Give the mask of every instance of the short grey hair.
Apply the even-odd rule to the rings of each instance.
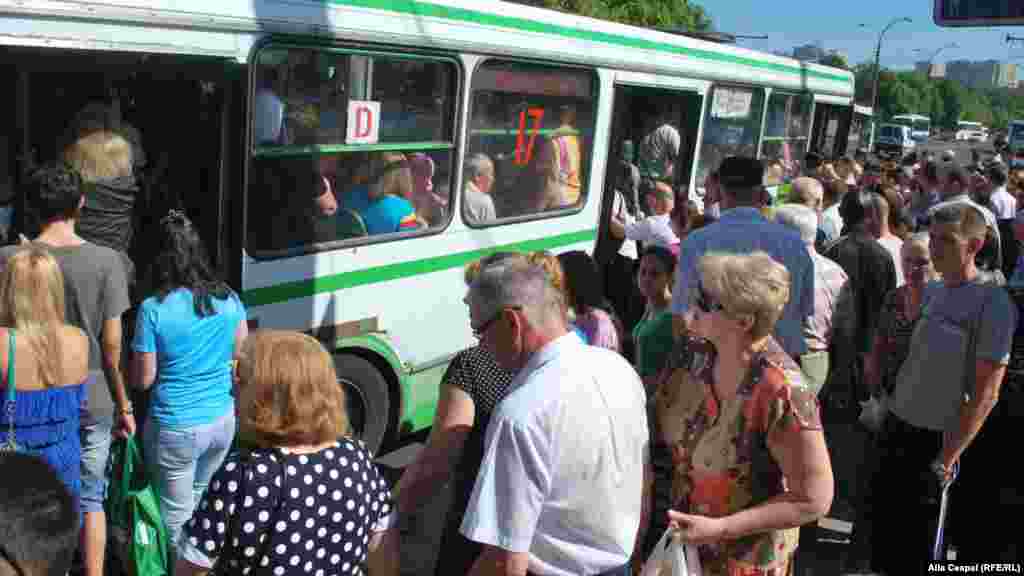
[[[793,203],[780,206],[775,210],[775,220],[780,224],[797,231],[805,244],[812,245],[816,242],[818,227],[818,219],[817,212],[806,205]]]
[[[464,172],[467,178],[471,180],[483,175],[488,175],[493,176],[494,172],[494,166],[493,161],[485,154],[481,153],[477,153],[470,156],[465,163]]]
[[[470,285],[467,302],[490,315],[498,313],[503,307],[520,307],[528,322],[536,329],[564,328],[567,323],[566,313],[563,294],[551,282],[543,266],[522,258],[507,258],[496,261],[482,263],[475,279]]]

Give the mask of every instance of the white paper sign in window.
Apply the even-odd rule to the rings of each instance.
[[[714,92],[714,97],[712,105],[712,117],[717,118],[736,118],[740,119],[747,118],[750,113],[753,94],[750,91],[716,88]]]
[[[348,104],[346,139],[346,144],[374,144],[378,142],[380,133],[380,111],[381,107],[380,102],[372,101],[351,100]]]

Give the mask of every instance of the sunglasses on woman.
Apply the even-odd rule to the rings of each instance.
[[[724,311],[724,306],[715,300],[703,289],[702,285],[699,285],[693,289],[691,297],[691,303],[697,307],[702,313],[708,313]]]

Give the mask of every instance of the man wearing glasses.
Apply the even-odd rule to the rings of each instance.
[[[520,258],[485,261],[466,298],[474,334],[504,368],[516,374],[507,395],[493,414],[487,433],[482,465],[460,529],[467,538],[485,545],[471,571],[470,575],[628,575],[647,494],[647,453],[649,439],[643,385],[633,368],[615,352],[586,345],[568,329],[563,296],[551,283],[543,267]]]

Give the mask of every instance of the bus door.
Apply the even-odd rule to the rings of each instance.
[[[605,275],[605,293],[629,330],[638,319],[637,309],[642,313],[642,305],[628,302],[629,295],[634,295],[635,260],[620,253],[624,240],[611,230],[613,211],[617,221],[636,219],[651,212],[644,200],[656,180],[669,180],[676,192],[676,198],[688,198],[694,195],[693,169],[695,164],[704,99],[708,83],[646,74],[620,72],[616,76],[611,128],[601,217],[595,255]],[[679,148],[673,159],[657,152],[667,144],[673,148],[677,136]]]
[[[815,107],[811,145],[811,149],[819,152],[828,157],[837,157],[846,153],[845,139],[841,137],[842,133],[848,130],[851,117],[851,107],[847,105],[831,104],[818,102]]]

